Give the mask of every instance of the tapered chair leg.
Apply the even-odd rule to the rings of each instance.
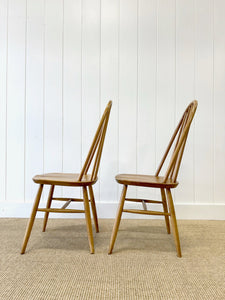
[[[91,219],[89,203],[87,191],[86,185],[85,187],[84,185],[83,190],[84,206],[85,214],[87,229],[89,244],[90,249],[90,253],[93,254],[94,252],[94,243],[92,229]]]
[[[96,232],[99,232],[99,228],[97,214],[95,202],[93,190],[92,186],[90,186],[92,185],[88,186],[90,198],[91,205],[93,217],[95,226]]]
[[[167,196],[169,208],[170,213],[171,217],[171,225],[174,238],[177,252],[177,256],[179,257],[183,256],[181,254],[181,250],[179,236],[178,230],[176,217],[175,212],[172,196],[170,189],[166,189]]]
[[[119,206],[117,212],[117,214],[114,225],[111,237],[110,245],[109,249],[108,254],[111,254],[113,249],[114,245],[117,235],[118,229],[120,224],[122,213],[125,200],[125,198],[127,190],[127,185],[124,185],[123,188],[122,192]]]
[[[31,214],[26,230],[22,247],[21,252],[21,254],[24,254],[26,249],[27,244],[30,236],[31,231],[33,226],[37,211],[41,196],[43,188],[43,184],[40,184],[35,200]]]
[[[54,191],[54,185],[51,185],[49,192],[48,198],[46,206],[47,209],[49,209],[51,205],[53,195]],[[45,232],[47,224],[49,213],[50,212],[45,212],[43,224],[43,228],[42,231]]]
[[[165,191],[162,187],[160,190],[161,190],[161,196],[163,204],[163,208],[165,213],[168,213],[167,203],[166,198]],[[169,233],[170,235],[170,229],[169,216],[167,215],[165,215],[165,221],[168,235]]]

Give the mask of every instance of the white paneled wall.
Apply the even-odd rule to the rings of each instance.
[[[225,0],[45,0],[0,0],[0,217],[28,216],[37,187],[32,181],[32,175],[45,172],[79,172],[102,112],[109,99],[114,100],[100,170],[99,182],[94,186],[100,217],[113,217],[119,198],[120,188],[113,178],[118,172],[141,173],[146,174],[154,172],[178,119],[188,103],[194,99],[199,100],[199,105],[189,138],[180,174],[180,185],[174,194],[178,217],[183,218],[206,218],[225,219],[225,67]],[[154,191],[133,188],[128,191],[134,195],[159,197]],[[80,194],[79,189],[67,188],[58,188],[56,193],[71,196]]]

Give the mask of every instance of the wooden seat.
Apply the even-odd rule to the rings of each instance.
[[[108,253],[111,254],[113,249],[117,234],[121,218],[123,212],[139,214],[164,216],[168,234],[170,234],[170,220],[174,238],[178,257],[182,257],[177,223],[173,201],[171,191],[172,188],[176,188],[178,184],[177,179],[178,174],[190,126],[197,108],[198,102],[195,100],[189,104],[175,130],[164,155],[156,172],[155,175],[120,174],[115,177],[118,183],[123,185],[123,188],[119,205],[113,229]],[[135,186],[155,188],[159,188],[161,193],[161,201],[155,200],[145,199],[127,198],[126,196],[127,190],[129,185]],[[144,209],[124,209],[124,205],[125,201],[137,202],[142,203]],[[147,209],[147,203],[154,204],[161,204],[164,211],[155,211]],[[169,154],[171,154],[167,170],[164,176],[159,176],[161,170],[168,157],[169,160]]]
[[[80,175],[79,173],[75,174],[71,173],[48,173],[41,175],[37,175],[33,177],[33,181],[38,184],[56,185],[67,186],[84,186],[93,185],[97,180],[97,176],[93,181],[90,173],[83,176],[82,181],[78,180]]]
[[[117,182],[121,184],[138,186],[151,187],[155,187],[172,188],[176,187],[178,184],[178,182],[172,182],[174,181],[170,178],[168,178],[165,182],[164,177],[160,176],[143,175],[133,174],[120,174],[115,177]]]
[[[76,174],[70,173],[50,173],[34,176],[33,181],[39,185],[38,191],[34,203],[30,218],[27,226],[21,251],[21,255],[25,253],[26,247],[29,239],[36,215],[37,211],[45,212],[43,226],[43,233],[46,229],[48,218],[50,212],[57,213],[85,213],[90,252],[94,254],[94,245],[90,212],[89,201],[91,204],[92,211],[96,232],[99,232],[98,222],[95,201],[92,185],[96,183],[98,179],[97,177],[107,128],[110,113],[112,104],[110,100],[103,114],[84,164],[80,173]],[[83,192],[83,198],[75,198],[53,197],[55,186],[68,186],[81,187]],[[39,204],[44,184],[50,186],[46,207],[42,208],[39,208]],[[67,206],[72,202],[84,202],[84,209],[68,209]],[[53,200],[67,202],[60,208],[52,208],[51,205]],[[89,173],[88,172],[91,166],[93,172]]]

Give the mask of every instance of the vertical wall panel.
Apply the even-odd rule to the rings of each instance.
[[[101,202],[112,202],[117,200],[117,191],[118,189],[117,184],[114,178],[118,171],[118,41],[119,11],[119,1],[102,0],[101,3],[101,74],[101,111],[103,112],[108,101],[112,100],[113,102],[103,151],[100,172],[100,182]]]
[[[214,176],[215,174],[214,181],[214,202],[219,203],[225,203],[224,190],[225,166],[225,129],[224,107],[225,99],[225,20],[224,16],[225,8],[225,2],[222,0],[215,0],[214,3]]]
[[[157,48],[157,1],[140,0],[138,10],[138,96],[137,119],[137,173],[142,174],[154,174],[155,170],[155,143],[156,135],[155,137],[156,107],[156,92]],[[151,198],[151,196],[154,192],[144,188],[140,188],[138,191],[138,196],[141,197]]]
[[[174,1],[168,0],[158,0],[157,35],[157,72],[156,76],[157,80],[156,87],[157,87],[156,96],[156,166],[158,166],[165,151],[174,130],[175,106],[175,57],[175,5]],[[162,175],[164,173],[162,169]],[[167,167],[166,163],[165,167]]]
[[[27,37],[26,42],[27,46],[26,55],[26,118],[25,158],[25,201],[33,201],[36,193],[37,186],[33,183],[32,178],[34,175],[43,173],[43,91],[43,73],[44,67],[43,63],[44,53],[44,1],[29,0],[27,3]]]
[[[137,0],[120,1],[120,32],[119,45],[120,49],[119,56],[120,54],[119,62],[120,60],[119,69],[119,172],[126,173],[136,173],[137,139],[137,126],[136,121],[137,113],[136,115],[137,103],[137,27]],[[130,190],[134,190],[131,187]]]
[[[63,46],[63,80],[62,84],[63,92],[63,172],[75,173],[79,173],[81,169],[81,126],[82,122],[81,115],[81,68],[82,64],[81,59],[81,8],[81,0],[66,0],[64,3],[64,28],[63,39],[64,37]],[[65,195],[77,196],[81,193],[78,188],[65,188]]]
[[[82,163],[85,159],[97,128],[100,116],[100,0],[84,0],[82,6],[83,6],[82,11],[83,18],[82,19],[82,90]],[[94,188],[97,202],[99,199],[99,183],[97,183]]]
[[[25,53],[26,31],[26,1],[17,1],[9,0],[8,39],[8,61],[7,94],[7,171],[7,189],[6,193],[7,201],[24,201],[24,141],[25,107]]]
[[[6,130],[7,96],[7,50],[8,42],[7,40],[8,36],[7,32],[8,28],[7,24],[8,24],[8,4],[7,0],[1,0],[0,3],[0,46],[1,44],[0,51],[0,167],[0,201],[5,200],[5,196],[6,188],[5,190],[6,182],[5,178],[6,170]]]
[[[196,113],[195,126],[195,137],[194,141],[195,149],[195,158],[194,162],[195,166],[195,195],[197,203],[210,203],[213,198],[213,20],[211,12],[212,8],[212,0],[205,1],[196,1],[196,29],[195,31],[196,43],[196,97],[200,103]]]
[[[194,0],[189,1],[176,1],[176,107],[175,105],[176,113],[176,120],[179,120],[186,107],[195,97],[195,21]],[[190,131],[179,175],[181,184],[176,191],[176,203],[194,203],[194,154],[193,149],[194,127],[192,123],[192,127]]]
[[[62,97],[62,44],[63,22],[63,0],[46,0],[45,22],[46,26],[45,31],[45,80],[44,111],[44,172],[62,172]]]

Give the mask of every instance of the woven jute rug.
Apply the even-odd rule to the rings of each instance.
[[[20,250],[26,226],[27,219],[0,219],[0,299],[16,299],[20,300],[45,299],[145,299],[185,299],[189,300],[194,299],[200,300],[225,299],[225,221],[178,221],[183,258],[177,258],[172,235],[167,235],[164,220],[122,220],[112,256],[107,254],[113,224],[113,220],[99,220],[100,233],[94,233],[95,247],[95,254],[89,254],[85,219],[50,219],[45,233],[41,232],[42,219],[36,220],[25,255],[20,255]]]

